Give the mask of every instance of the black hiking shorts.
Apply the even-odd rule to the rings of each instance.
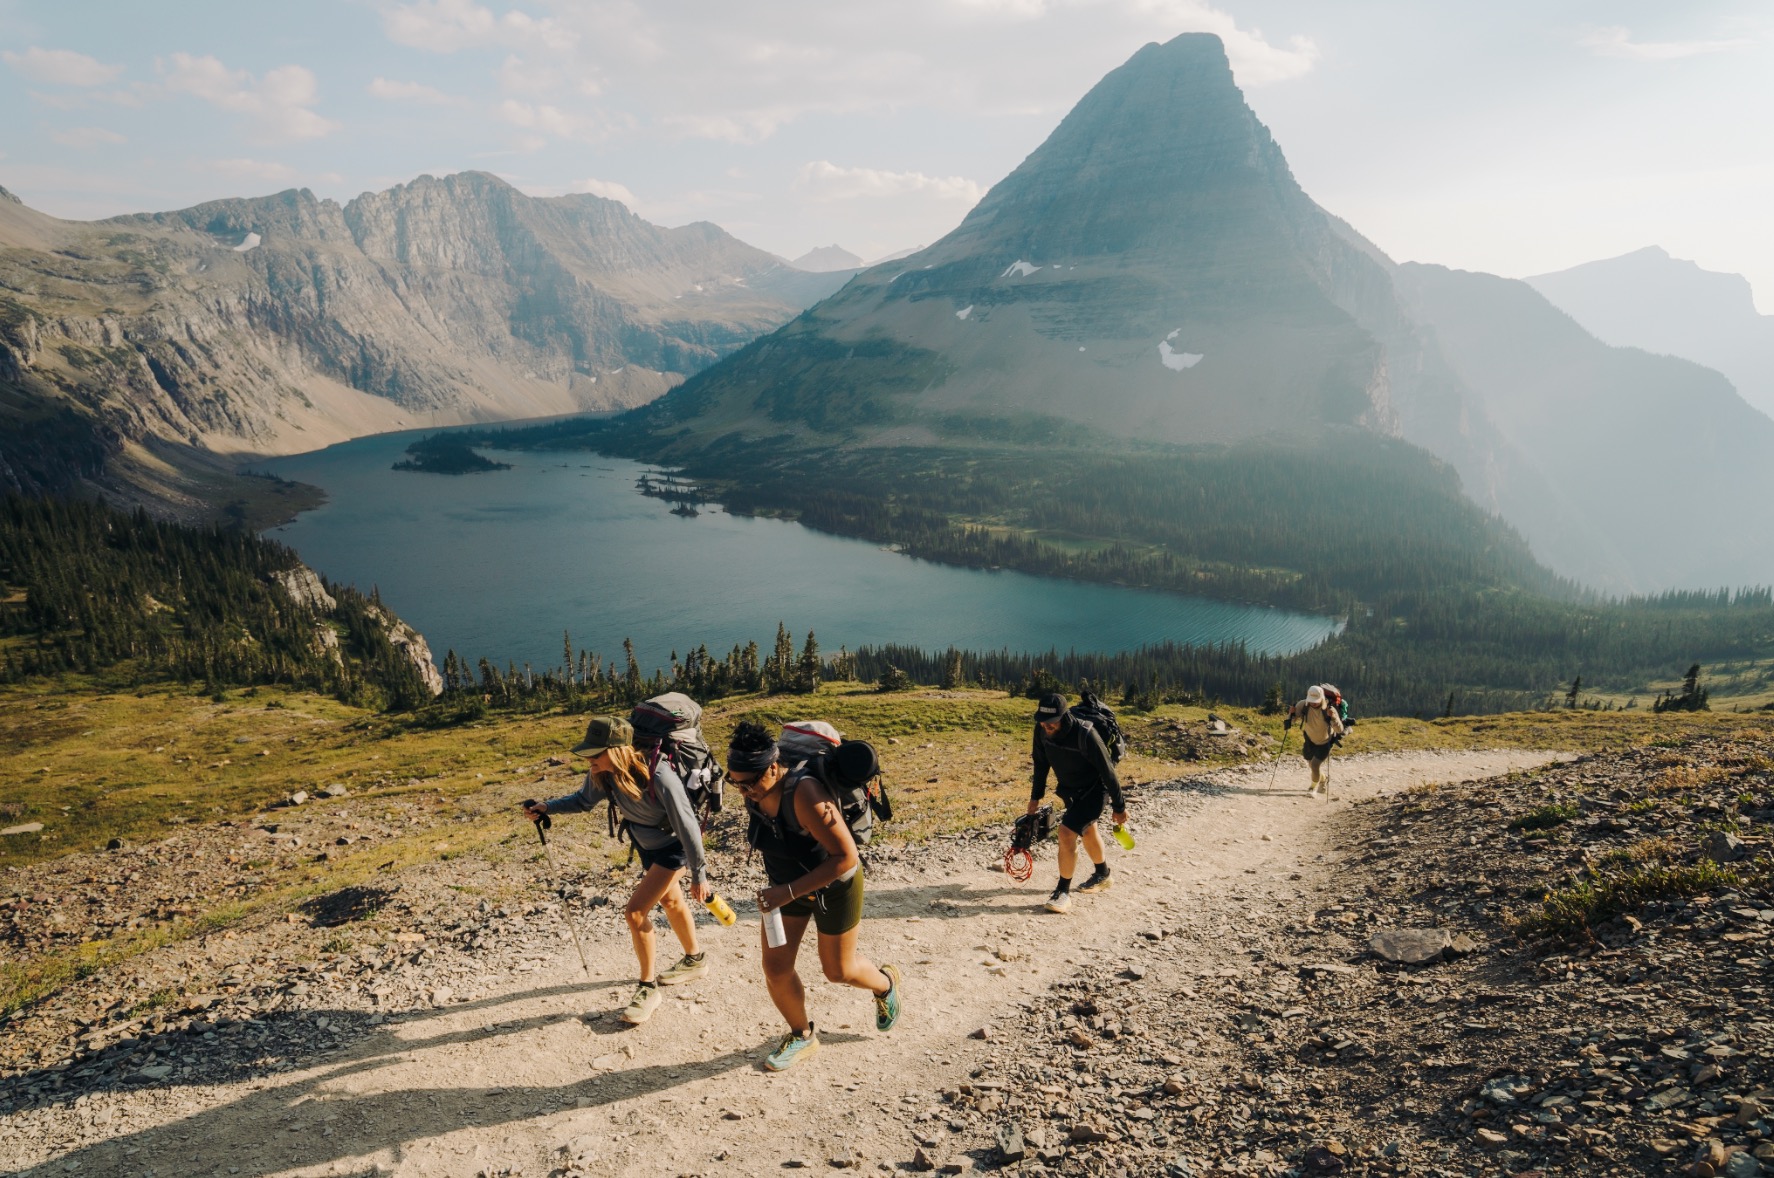
[[[1066,806],[1059,823],[1079,836],[1101,817],[1106,804],[1106,791],[1100,788],[1074,796],[1060,795]]]
[[[1303,746],[1302,755],[1307,762],[1312,763],[1327,761],[1331,754],[1332,742],[1319,744],[1303,737]]]
[[[675,841],[666,846],[655,850],[649,850],[636,845],[636,849],[643,873],[657,866],[674,871],[684,869],[687,865],[687,856],[681,842]]]

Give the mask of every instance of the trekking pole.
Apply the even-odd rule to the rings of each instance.
[[[558,892],[560,877],[559,872],[546,836],[546,830],[552,827],[551,816],[545,813],[533,822],[550,869],[550,873],[554,876]],[[588,981],[593,980],[583,946],[576,928],[564,906],[561,911],[562,920],[568,929],[576,948],[583,970]],[[535,803],[527,801],[523,804],[527,808]]]
[[[1278,769],[1280,757],[1285,748],[1286,729],[1284,729],[1283,737],[1272,757],[1272,771],[1271,776],[1265,788],[1265,797],[1271,793],[1273,785]]]

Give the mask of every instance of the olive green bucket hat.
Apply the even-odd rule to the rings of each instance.
[[[632,745],[634,728],[626,718],[617,716],[594,716],[590,720],[583,740],[571,750],[572,753],[588,756],[596,756],[611,747]]]

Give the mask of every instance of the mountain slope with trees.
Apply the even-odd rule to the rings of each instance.
[[[424,640],[380,602],[378,595],[326,584],[283,546],[236,529],[189,527],[86,502],[61,502],[10,496],[0,499],[0,683],[77,672],[131,685],[172,680],[212,691],[231,686],[275,685],[328,693],[353,704],[409,708],[429,700],[442,686]]]

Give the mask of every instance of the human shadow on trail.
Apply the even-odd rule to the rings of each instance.
[[[759,1065],[764,1054],[775,1046],[775,1036],[710,1058],[596,1072],[576,1082],[552,1087],[423,1087],[360,1095],[328,1092],[339,1081],[407,1061],[417,1052],[525,1032],[580,1018],[578,1014],[563,1011],[413,1039],[377,1036],[332,1066],[309,1067],[313,1074],[280,1082],[272,1080],[226,1104],[52,1157],[44,1165],[93,1173],[199,1174],[213,1172],[252,1175],[339,1162],[393,1147],[398,1156],[402,1143],[464,1129],[512,1124],[557,1111],[600,1108],[619,1100],[648,1095]],[[484,1002],[522,1002],[579,988],[555,987]],[[864,1041],[864,1036],[840,1033],[821,1034],[828,1045]],[[404,1025],[434,1020],[464,1008],[456,1007],[404,1020]],[[712,1108],[705,1113],[712,1126],[720,1114]]]
[[[14,1113],[68,1102],[98,1092],[120,1093],[244,1082],[266,1075],[266,1060],[284,1057],[315,1059],[325,1053],[357,1051],[385,1029],[412,1023],[418,1017],[437,1017],[488,1009],[511,1000],[510,996],[494,996],[419,1012],[406,1012],[383,1019],[357,1009],[312,1009],[268,1012],[253,1020],[222,1020],[202,1036],[172,1029],[144,1036],[132,1047],[115,1046],[95,1057],[93,1063],[111,1062],[109,1070],[82,1077],[84,1065],[58,1070],[52,1066],[23,1072],[0,1085],[0,1103],[12,1102]],[[532,1017],[451,1033],[410,1046],[475,1041],[579,1017],[573,1013]],[[138,1072],[150,1060],[190,1054],[206,1056],[198,1075],[144,1078]],[[535,999],[609,989],[624,983],[605,980],[531,990],[518,997]],[[322,1039],[316,1024],[323,1019],[336,1030],[337,1043]],[[31,1094],[33,1085],[46,1090]]]
[[[907,887],[868,886],[865,891],[864,936],[869,918],[893,919],[914,916],[926,918],[959,919],[974,917],[1027,914],[1038,900],[1035,890],[1010,886],[983,887],[960,882]],[[1021,903],[979,903],[1005,897],[1020,897]]]

